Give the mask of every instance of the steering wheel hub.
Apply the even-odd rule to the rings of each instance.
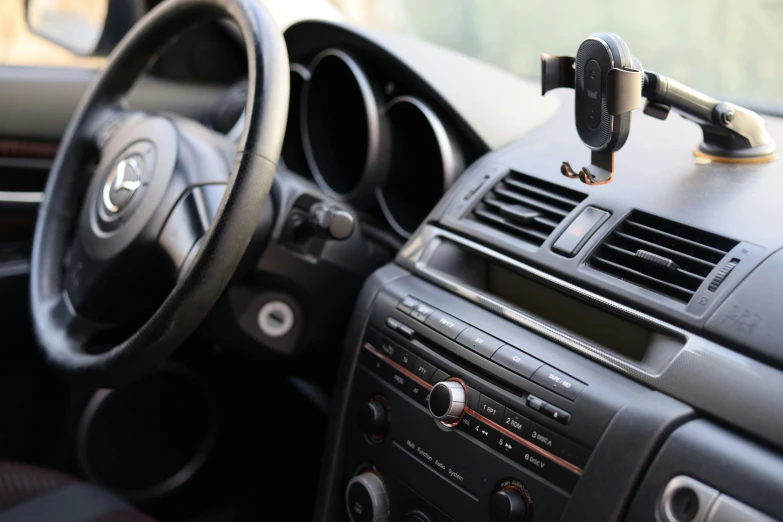
[[[155,173],[156,155],[156,149],[152,142],[147,140],[135,142],[122,153],[120,159],[112,164],[103,176],[104,180],[100,195],[95,201],[95,209],[98,219],[96,224],[104,233],[116,229],[117,224],[126,216],[131,216],[143,199],[151,180]]]

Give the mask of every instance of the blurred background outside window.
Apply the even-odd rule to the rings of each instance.
[[[356,24],[412,35],[462,52],[522,76],[537,78],[540,70],[539,53],[573,55],[581,41],[593,31],[617,32],[624,38],[645,68],[659,71],[699,90],[738,101],[749,100],[783,102],[783,68],[778,66],[779,51],[783,50],[783,0],[559,0],[333,0],[332,4]],[[0,64],[98,67],[103,59],[80,58],[27,32],[23,16],[23,0],[0,0]],[[324,17],[326,0],[262,0],[268,3],[283,27],[296,19]],[[66,0],[77,2],[88,2],[96,0]]]

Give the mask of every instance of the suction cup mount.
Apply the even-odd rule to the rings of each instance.
[[[684,117],[701,126],[704,138],[694,152],[713,161],[733,163],[757,163],[775,160],[778,156],[776,145],[767,132],[764,121],[757,113],[731,103],[719,101],[658,73],[645,71],[621,38],[613,33],[594,33],[582,42],[575,57],[542,55],[542,95],[555,88],[573,88],[575,92],[575,122],[580,139],[591,151],[591,164],[575,172],[567,161],[562,163],[561,172],[566,176],[576,178],[587,184],[594,185],[609,183],[614,176],[614,153],[620,150],[628,138],[632,110],[642,107],[642,97],[648,98],[643,113],[665,121],[672,108],[676,110]]]

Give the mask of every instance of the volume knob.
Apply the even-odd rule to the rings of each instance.
[[[464,412],[467,400],[467,396],[465,388],[460,382],[452,381],[442,381],[433,387],[430,394],[429,405],[430,412],[434,418],[446,424],[458,422],[461,418]]]

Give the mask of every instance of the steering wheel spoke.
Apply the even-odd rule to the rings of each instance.
[[[118,101],[113,103],[106,103],[91,110],[83,125],[83,135],[88,142],[100,150],[104,149],[110,141],[117,133],[121,127],[131,121],[143,118],[144,114],[138,111],[131,111],[124,108],[122,102]]]
[[[176,279],[180,278],[187,270],[211,225],[216,215],[226,189],[225,184],[209,184],[190,188],[186,194],[180,199],[168,218],[158,238],[158,245],[170,263],[171,272]]]

